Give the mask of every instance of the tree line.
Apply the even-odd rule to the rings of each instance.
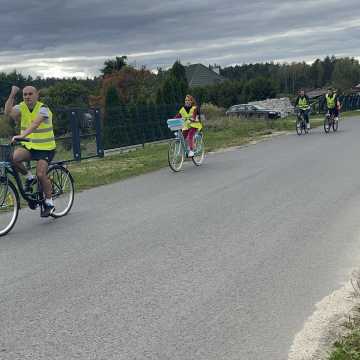
[[[0,73],[0,107],[2,107],[10,91],[11,85],[22,87],[26,84],[30,84],[40,89],[44,101],[50,106],[56,107],[75,106],[106,106],[106,96],[109,91],[116,92],[118,105],[155,104],[181,104],[186,93],[192,93],[201,104],[205,102],[226,108],[236,103],[244,103],[255,100],[260,100],[277,96],[294,96],[300,88],[311,89],[332,86],[345,93],[353,86],[360,83],[360,66],[359,61],[353,58],[339,58],[326,56],[323,60],[319,59],[310,64],[304,62],[284,63],[260,63],[239,65],[220,68],[220,74],[226,79],[223,83],[211,86],[188,88],[185,67],[177,60],[169,70],[160,69],[155,73],[143,67],[139,69],[130,65],[126,56],[122,56],[106,60],[100,70],[101,75],[95,78],[81,79],[73,78],[69,79],[47,78],[24,76],[16,71],[9,73]]]
[[[136,68],[129,64],[126,55],[105,60],[99,77],[84,79],[33,78],[29,76],[26,77],[16,71],[9,73],[0,73],[0,109],[8,97],[12,84],[21,87],[32,85],[41,90],[41,100],[54,109],[69,107],[101,107],[104,126],[104,139],[106,147],[117,146],[154,139],[161,139],[168,136],[164,121],[176,113],[183,101],[187,93],[194,95],[199,104],[210,103],[226,109],[231,105],[280,96],[294,96],[300,88],[311,89],[332,86],[344,93],[360,82],[360,68],[359,61],[352,58],[343,58],[327,57],[322,60],[318,59],[311,64],[300,62],[288,64],[266,63],[246,64],[220,68],[220,74],[226,79],[222,83],[208,86],[189,88],[186,76],[186,68],[177,60],[170,69],[157,69],[156,73],[144,67]],[[56,128],[58,135],[68,131],[68,119],[65,112],[56,111]]]

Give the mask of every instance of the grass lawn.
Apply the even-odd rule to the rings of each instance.
[[[96,186],[108,184],[133,176],[143,174],[167,166],[167,152],[168,146],[166,142],[159,144],[146,144],[144,148],[139,149],[125,153],[116,154],[100,159],[85,160],[80,163],[73,163],[68,166],[74,177],[77,191],[91,188]],[[207,123],[205,129],[205,147],[207,152],[234,146],[242,145],[278,131],[295,131],[295,117],[289,117],[284,119],[280,119],[268,122],[262,120],[248,121],[239,121],[238,119],[220,118]],[[321,126],[323,122],[322,117],[314,117],[311,120],[312,127]],[[359,111],[358,112],[344,113],[343,117],[358,115]]]

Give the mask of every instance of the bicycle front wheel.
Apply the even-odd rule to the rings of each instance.
[[[302,134],[302,121],[299,119],[297,119],[296,124],[296,131],[299,136]]]
[[[192,158],[193,163],[197,166],[200,166],[203,162],[205,155],[205,151],[203,138],[203,134],[200,132],[195,135],[195,153],[193,157]]]
[[[324,131],[327,133],[329,133],[331,125],[330,124],[330,120],[328,116],[326,116],[324,120]]]
[[[20,207],[20,203],[19,196],[18,192],[14,184],[9,180],[8,181],[0,183],[0,236],[6,235],[15,225]]]
[[[75,191],[74,186],[74,181],[70,173],[67,169],[60,165],[54,165],[49,168],[48,172],[48,176],[51,182],[52,186],[52,197],[54,201],[55,209],[51,216],[57,218],[67,215],[71,209],[74,201],[74,195]]]
[[[168,153],[168,163],[171,169],[175,172],[177,172],[181,170],[184,160],[184,151],[183,146],[180,139],[174,139],[176,140],[172,140],[169,144]]]

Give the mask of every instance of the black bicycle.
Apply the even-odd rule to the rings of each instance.
[[[297,117],[296,122],[296,131],[299,136],[304,133],[304,134],[308,134],[310,131],[307,127],[303,112],[298,109],[297,109],[296,113]]]
[[[324,123],[324,131],[327,133],[329,133],[331,129],[332,128],[335,133],[338,129],[339,124],[339,120],[337,118],[335,121],[335,117],[334,113],[331,113],[328,111],[325,116]]]
[[[19,211],[21,206],[19,193],[27,203],[30,208],[34,210],[38,208],[43,209],[45,201],[44,194],[40,182],[36,180],[29,192],[25,192],[20,176],[18,172],[11,162],[14,145],[10,144],[0,145],[0,236],[6,235],[14,226],[17,220]],[[52,185],[52,196],[55,206],[55,211],[50,215],[54,218],[59,218],[68,214],[72,207],[74,200],[74,180],[69,170],[65,167],[63,162],[55,162],[49,165],[47,173]],[[11,178],[15,179],[16,186]]]

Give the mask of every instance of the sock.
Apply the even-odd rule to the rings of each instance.
[[[45,202],[46,204],[50,206],[54,206],[53,199],[52,198],[48,199],[46,197]]]

